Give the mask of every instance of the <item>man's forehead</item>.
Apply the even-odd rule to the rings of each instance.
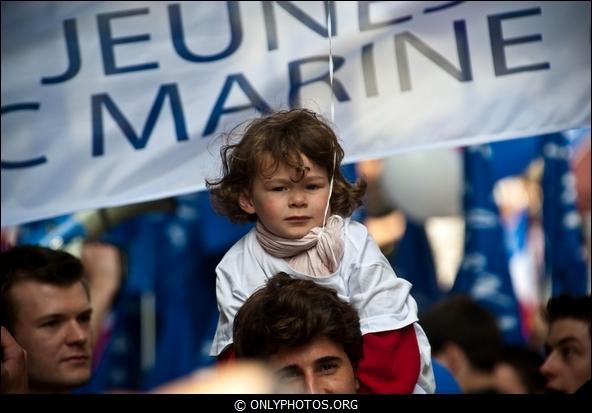
[[[26,314],[32,317],[41,317],[45,315],[78,312],[84,311],[91,306],[81,281],[67,286],[60,286],[29,280],[16,283],[11,290],[11,297],[15,305],[18,314],[22,315]]]
[[[582,342],[590,341],[589,324],[582,320],[574,318],[563,318],[555,321],[551,324],[548,339],[549,344],[553,345],[567,338],[574,338]]]
[[[270,357],[270,361],[276,366],[301,365],[314,365],[317,361],[329,358],[346,360],[347,356],[342,346],[327,337],[322,336],[316,338],[301,346],[295,347],[282,347],[274,354]]]

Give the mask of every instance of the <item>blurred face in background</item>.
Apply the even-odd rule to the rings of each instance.
[[[546,344],[548,354],[541,368],[541,373],[547,378],[547,389],[572,394],[587,381],[591,379],[591,350],[590,325],[582,320],[571,318],[555,320],[550,326]]]
[[[87,382],[91,375],[91,332],[90,325],[91,309],[88,295],[81,281],[68,286],[58,286],[27,280],[15,284],[10,291],[10,298],[15,307],[14,332],[15,339],[27,352],[29,379],[29,390],[33,393],[59,393],[66,392]]]
[[[522,381],[517,371],[510,364],[501,362],[497,365],[494,372],[496,387],[500,393],[507,394],[528,394],[528,390]]]

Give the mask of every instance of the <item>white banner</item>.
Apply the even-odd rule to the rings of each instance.
[[[334,57],[334,123],[350,162],[414,149],[469,144],[590,126],[590,2],[123,2],[2,2],[2,167],[1,171],[2,227],[86,209],[121,205],[186,193],[204,188],[204,178],[219,175],[219,134],[260,112],[306,106],[331,118],[331,91],[329,85],[329,53]],[[329,42],[328,15],[333,36]]]

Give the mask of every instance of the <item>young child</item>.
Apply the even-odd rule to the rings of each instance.
[[[240,142],[222,147],[223,176],[219,179],[206,182],[215,209],[234,222],[256,221],[256,226],[229,250],[217,267],[217,297],[220,316],[210,355],[223,359],[232,357],[233,320],[237,312],[249,296],[275,274],[285,272],[295,278],[308,279],[335,289],[340,297],[353,305],[359,313],[364,345],[364,353],[357,372],[361,393],[434,393],[434,383],[427,337],[417,323],[417,305],[409,293],[412,284],[396,276],[392,268],[362,224],[350,219],[352,212],[360,205],[365,189],[363,180],[352,186],[342,175],[339,169],[344,153],[335,134],[327,123],[308,109],[293,109],[253,120],[247,127]]]

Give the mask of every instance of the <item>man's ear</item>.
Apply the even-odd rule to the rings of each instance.
[[[243,192],[239,197],[239,205],[241,209],[245,212],[249,214],[255,214],[255,208],[251,198],[249,194],[245,192]]]
[[[465,370],[468,364],[468,359],[466,355],[462,349],[455,343],[451,342],[447,342],[444,346],[443,350],[438,354],[437,358],[444,366],[448,368],[458,381],[458,376]]]

